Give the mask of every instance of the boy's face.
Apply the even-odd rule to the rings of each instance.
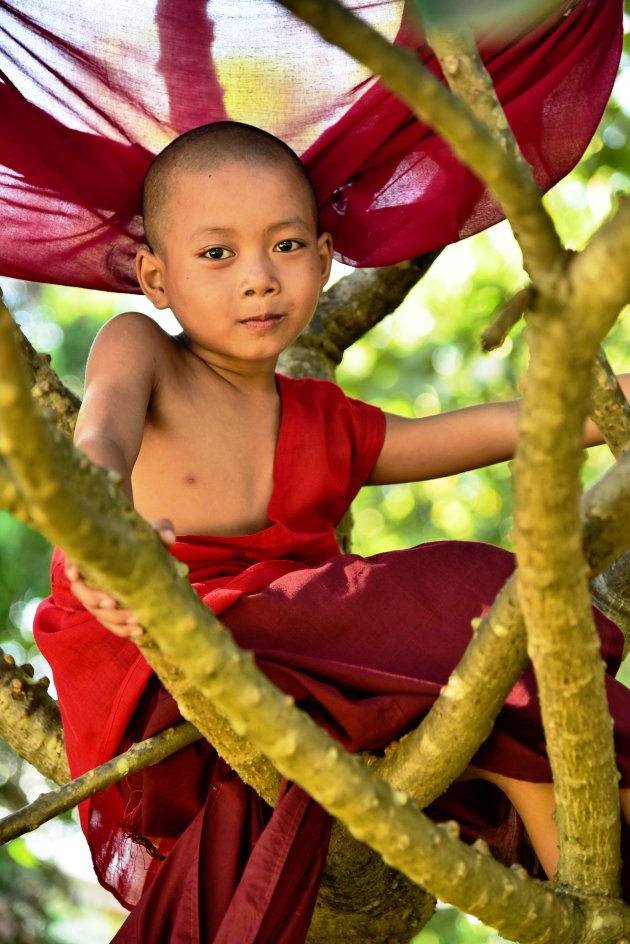
[[[158,309],[170,307],[184,329],[194,351],[215,365],[232,366],[274,361],[308,324],[329,274],[332,251],[330,235],[318,235],[311,200],[303,182],[287,162],[272,166],[229,161],[207,171],[176,171],[171,175],[164,219],[162,247],[158,254],[140,250],[137,261],[139,280],[144,292]]]

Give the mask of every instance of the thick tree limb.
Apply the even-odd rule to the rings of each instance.
[[[51,410],[55,418],[55,424],[63,431],[72,436],[80,403],[79,398],[63,384],[56,372],[50,366],[50,355],[37,352],[16,323],[12,320],[15,340],[22,354],[29,383],[33,397]],[[5,307],[2,301],[2,290],[0,287],[0,306]]]
[[[69,776],[58,706],[48,693],[48,679],[33,680],[31,666],[17,666],[12,656],[0,650],[0,736],[24,759],[39,769],[42,774],[57,783],[66,781]]]
[[[176,727],[172,727],[144,741],[134,745],[122,754],[79,777],[48,793],[42,794],[32,803],[0,820],[0,845],[38,827],[63,812],[71,809],[84,800],[134,772],[157,763],[195,741],[200,739],[201,735],[192,724],[185,722]]]
[[[324,874],[315,911],[306,944],[332,944],[338,942],[345,944],[365,944],[371,942],[382,944],[404,944],[424,926],[435,910],[435,899],[389,866],[368,846],[353,837],[339,821],[334,822]]]
[[[575,646],[563,665],[559,638],[554,663],[550,658],[549,631],[543,622],[544,607],[531,610],[527,626],[533,626],[535,639],[529,642],[532,653],[539,647],[540,655],[534,666],[547,670],[547,712],[542,714],[545,722],[554,711],[558,718],[555,727],[546,727],[549,753],[555,772],[559,824],[566,824],[564,835],[560,829],[561,849],[560,877],[566,881],[614,894],[619,886],[619,814],[614,755],[610,735],[611,724],[603,689],[603,665],[595,681],[587,672],[591,655],[597,657],[598,644],[583,582],[570,564],[570,547],[563,563],[558,559],[556,574],[564,572],[565,598],[558,588],[537,597],[539,604],[544,597],[555,610],[556,625],[561,628],[563,615],[572,623],[582,618],[582,645]],[[438,28],[430,30],[429,40],[442,62],[450,87],[461,95],[494,132],[495,136],[513,155],[516,162],[522,160],[486,72],[476,53],[475,41],[469,30],[461,29],[451,36]],[[568,514],[563,518],[546,499],[553,494],[553,484],[541,490],[540,481],[556,482],[546,477],[552,469],[569,471],[565,456],[558,455],[564,444],[559,441],[553,454],[555,461],[545,462],[544,449],[533,447],[529,463],[524,460],[522,474],[531,484],[521,503],[521,521],[529,528],[532,493],[538,489],[541,527],[537,533],[524,533],[520,548],[535,558],[540,548],[541,532],[550,531],[545,563],[539,562],[540,576],[551,564],[549,548],[566,548],[562,538],[568,523],[573,525],[575,539],[579,541],[577,516],[567,500],[562,504]],[[628,423],[621,406],[630,410],[617,384],[615,400],[609,379],[604,413],[602,367],[601,365],[593,399],[598,422],[609,442],[627,441]],[[501,323],[493,326],[504,336],[519,309],[532,306],[532,286],[516,297],[517,305],[502,313]],[[590,691],[590,700],[582,699],[583,688],[578,687],[570,705],[555,693],[567,691],[558,681],[565,677],[585,679]],[[606,743],[606,751],[599,755],[602,776],[594,778],[586,751],[588,743]],[[530,400],[532,406],[544,400],[549,371],[543,370]],[[537,421],[532,427],[532,438],[539,443],[545,442]],[[579,731],[579,742],[567,749],[568,730],[574,735]],[[538,324],[539,344],[545,345],[547,336],[542,323]],[[613,417],[607,414],[613,405],[621,430],[613,426]],[[576,469],[574,503],[579,497],[579,480]],[[581,441],[577,440],[574,455],[579,463]],[[575,583],[582,592],[582,600],[575,597]],[[574,789],[578,778],[587,789]],[[467,55],[457,58],[458,48],[467,50]],[[571,379],[566,371],[562,383],[570,385]],[[535,374],[538,361],[530,367],[530,376]],[[578,422],[577,433],[580,440],[583,427]],[[518,453],[527,449],[527,436]],[[566,717],[574,723],[567,729]],[[562,357],[562,346],[557,346],[558,355]],[[527,578],[518,576],[519,586]],[[588,712],[596,704],[595,714]],[[602,884],[593,884],[597,876]],[[585,641],[590,638],[590,651]]]
[[[476,116],[493,135],[496,140],[521,168],[526,175],[528,169],[510,127],[489,75],[479,55],[475,38],[471,29],[460,20],[434,16],[435,12],[425,0],[415,0],[422,16],[427,41],[438,58],[449,87],[455,95],[468,104]]]
[[[294,377],[313,376],[333,380],[335,369],[341,361],[344,351],[376,324],[397,309],[411,289],[430,268],[438,253],[431,253],[419,258],[381,269],[359,269],[341,279],[323,294],[315,314],[309,326],[291,347],[281,355],[279,366],[281,370]]]
[[[555,296],[562,305],[573,309],[577,303],[584,312],[576,319],[578,331],[591,331],[590,345],[597,347],[599,340],[611,327],[618,313],[630,298],[630,268],[627,263],[630,247],[630,195],[619,196],[617,210],[597,231],[583,250],[573,256],[566,280],[559,282]],[[592,317],[598,313],[604,313],[599,317]]]
[[[357,17],[335,0],[277,0],[280,4],[314,27],[326,41],[342,49],[377,75],[423,121],[431,125],[449,143],[456,155],[482,179],[499,203],[518,237],[523,254],[525,267],[540,291],[551,293],[556,277],[566,267],[567,255],[561,244],[553,224],[542,204],[540,192],[533,179],[531,168],[525,163],[516,163],[513,158],[469,108],[419,64],[411,53],[390,43],[368,24]]]
[[[534,882],[516,875],[432,824],[403,796],[369,771],[358,758],[346,754],[321,728],[301,713],[257,669],[251,654],[239,652],[224,628],[179,575],[173,559],[130,507],[122,514],[123,528],[78,496],[76,476],[89,474],[74,462],[71,444],[35,413],[10,342],[11,329],[0,312],[0,444],[41,531],[68,551],[89,578],[111,589],[124,606],[132,608],[168,659],[176,660],[186,678],[225,715],[238,733],[249,737],[285,776],[300,784],[332,814],[344,821],[355,835],[379,851],[387,861],[438,896],[500,928],[504,934],[526,942],[537,940],[572,941],[580,919],[572,902],[555,898],[552,892]],[[119,506],[121,498],[103,478],[112,506]],[[49,477],[53,467],[59,475],[53,484]]]
[[[619,895],[620,870],[618,777],[612,739],[612,724],[604,691],[604,671],[591,612],[586,580],[586,566],[581,554],[579,507],[583,428],[590,385],[589,352],[567,364],[566,351],[577,348],[573,330],[553,310],[544,311],[545,329],[530,327],[531,364],[524,389],[519,447],[514,463],[515,489],[515,544],[519,560],[518,591],[527,626],[528,651],[535,667],[548,752],[554,776],[560,846],[559,881],[603,894]]]
[[[629,245],[630,204],[621,202],[617,215],[598,232],[585,251],[575,257],[569,271],[570,308],[547,306],[530,317],[531,362],[524,389],[519,446],[514,464],[516,509],[515,542],[519,559],[518,593],[528,629],[528,649],[536,671],[549,756],[554,774],[560,842],[559,881],[614,896],[619,889],[619,803],[611,721],[605,696],[598,638],[593,625],[585,578],[585,561],[575,566],[581,541],[578,514],[583,427],[590,392],[591,360],[599,343],[630,294],[630,277],[620,262]],[[603,291],[595,292],[595,271],[598,285],[605,284]],[[598,744],[597,754],[593,756],[592,744]]]

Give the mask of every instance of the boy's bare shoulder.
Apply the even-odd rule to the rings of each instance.
[[[173,338],[161,328],[159,324],[147,315],[137,311],[128,311],[112,317],[99,331],[94,344],[112,346],[121,344],[137,346],[145,351],[147,345],[168,348],[173,346]]]
[[[97,334],[90,352],[87,375],[88,379],[94,371],[116,374],[125,369],[137,371],[161,372],[160,367],[169,365],[181,345],[149,316],[136,311],[128,311],[115,316],[102,327]]]

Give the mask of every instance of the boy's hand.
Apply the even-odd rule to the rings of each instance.
[[[70,588],[72,592],[82,605],[106,628],[119,637],[135,639],[143,635],[144,631],[138,624],[136,617],[128,610],[120,608],[117,602],[113,596],[93,588],[83,579],[76,565],[68,562],[65,569],[66,576],[70,583]],[[159,536],[163,544],[168,547],[175,543],[176,537],[172,522],[166,519],[148,521]]]

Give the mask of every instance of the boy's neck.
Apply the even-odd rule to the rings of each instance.
[[[203,351],[182,332],[179,339],[189,352],[202,362],[213,375],[235,389],[243,393],[259,394],[270,392],[276,392],[276,385],[275,376],[277,364],[277,358],[261,361],[250,362],[244,361],[229,361],[216,355],[212,352]]]

